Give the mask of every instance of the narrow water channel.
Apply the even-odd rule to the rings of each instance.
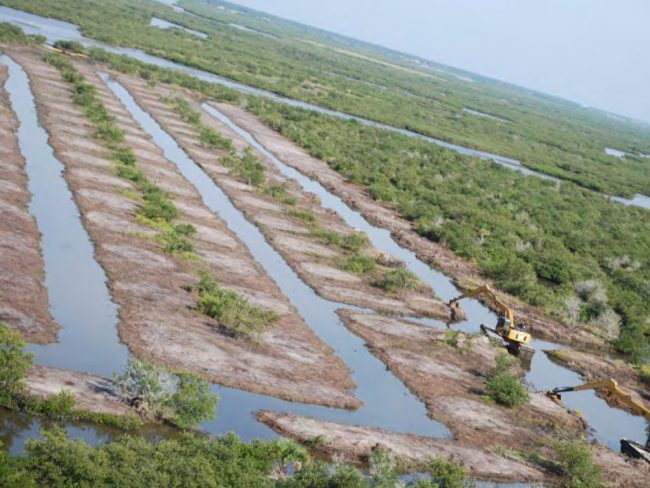
[[[207,104],[202,107],[210,114],[227,125],[268,158],[284,175],[297,181],[305,191],[317,195],[323,207],[336,211],[348,224],[365,232],[369,237],[375,247],[394,256],[403,261],[410,270],[431,286],[438,296],[447,301],[462,293],[454,286],[449,277],[431,268],[423,262],[411,251],[400,246],[391,236],[387,230],[373,226],[358,212],[352,209],[337,196],[332,194],[319,183],[309,178],[279,159],[262,145],[249,133],[237,125],[225,115]],[[645,443],[645,420],[641,417],[634,416],[622,410],[609,408],[604,400],[597,397],[592,390],[564,395],[565,402],[571,409],[580,410],[593,430],[593,437],[618,451],[620,438],[632,439]],[[542,351],[556,349],[563,346],[544,341],[533,339],[532,346],[537,350],[526,378],[535,390],[547,390],[557,386],[570,386],[582,383],[578,374],[551,361]],[[465,321],[452,327],[468,332],[477,332],[481,323],[492,325],[496,322],[496,315],[476,300],[463,300],[463,307],[468,317]],[[420,320],[421,323],[440,324],[430,320]]]
[[[95,260],[93,245],[81,222],[80,215],[63,175],[64,167],[55,156],[49,142],[49,136],[39,122],[34,100],[27,75],[21,67],[6,55],[0,55],[0,63],[8,67],[9,75],[5,85],[12,107],[20,122],[17,135],[21,152],[25,158],[28,177],[28,188],[32,196],[28,211],[34,216],[41,235],[41,247],[45,264],[45,284],[48,290],[50,311],[53,317],[62,327],[59,333],[59,342],[47,345],[29,345],[28,350],[35,354],[35,363],[66,368],[106,376],[120,370],[127,360],[128,350],[117,338],[117,307],[112,301],[106,285],[106,276]],[[21,451],[25,440],[36,435],[45,424],[29,416],[0,410],[0,439],[14,452]],[[67,427],[69,435],[95,442],[105,437],[112,430],[91,427],[78,424]]]
[[[58,40],[68,39],[77,41],[88,47],[98,47],[115,54],[125,55],[148,64],[180,71],[202,80],[217,84],[245,93],[262,97],[291,106],[305,109],[347,120],[354,120],[362,124],[395,132],[411,137],[420,139],[463,154],[493,161],[521,173],[555,181],[564,181],[558,178],[527,168],[519,160],[475,149],[465,147],[405,129],[392,126],[342,112],[285,97],[272,92],[243,84],[206,71],[191,67],[149,54],[139,49],[112,46],[83,36],[78,27],[73,24],[32,14],[11,8],[0,6],[0,20],[18,25],[27,33],[44,35],[51,44]],[[617,197],[613,200],[629,205],[650,209],[650,197],[639,195],[632,199]]]
[[[34,353],[37,363],[84,371],[108,377],[126,363],[128,356],[127,348],[117,340],[117,306],[113,303],[106,284],[106,275],[94,258],[94,247],[82,224],[79,212],[63,175],[64,167],[55,156],[47,133],[39,122],[35,104],[27,75],[21,67],[6,55],[1,55],[0,62],[8,66],[9,76],[5,86],[8,92],[12,106],[20,122],[18,137],[21,152],[25,158],[28,177],[28,188],[32,196],[29,210],[36,220],[41,236],[41,246],[45,264],[45,284],[48,290],[50,310],[54,319],[62,326],[58,343],[47,345],[30,345],[29,350]]]

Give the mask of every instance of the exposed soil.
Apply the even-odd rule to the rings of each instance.
[[[399,244],[415,252],[420,259],[452,278],[459,287],[466,289],[490,282],[486,277],[482,276],[477,266],[457,256],[450,250],[419,235],[415,230],[411,222],[398,216],[394,209],[371,198],[362,188],[347,181],[344,176],[329,167],[326,163],[311,156],[304,150],[267,126],[254,116],[238,107],[227,104],[209,102],[239,126],[251,133],[263,146],[284,162],[319,182],[330,191],[340,197],[349,205],[362,213],[367,220],[376,226],[388,229]],[[526,322],[535,336],[550,340],[602,349],[606,348],[605,342],[600,338],[587,331],[568,327],[555,320],[540,310],[504,293],[499,293],[500,297],[515,310],[518,319]]]
[[[19,331],[26,341],[42,344],[56,342],[59,328],[50,315],[47,291],[44,285],[45,273],[40,244],[40,235],[35,221],[28,208],[31,197],[28,187],[28,180],[25,168],[25,161],[20,151],[16,134],[19,124],[4,87],[8,74],[6,66],[0,64],[0,216],[0,299],[0,321]]]
[[[96,259],[106,272],[113,300],[119,305],[119,336],[137,356],[199,374],[216,383],[291,400],[347,408],[357,407],[361,403],[349,393],[354,386],[345,364],[313,332],[302,320],[274,283],[222,220],[205,206],[194,188],[163,155],[91,68],[83,64],[79,66],[124,131],[137,136],[138,166],[151,181],[166,189],[182,211],[178,222],[193,224],[199,231],[193,242],[196,253],[205,259],[188,259],[165,253],[160,242],[147,236],[152,231],[135,217],[139,202],[129,197],[125,190],[134,190],[127,181],[116,176],[114,166],[106,158],[107,151],[94,140],[81,110],[73,104],[70,89],[62,82],[58,71],[43,62],[37,53],[24,50],[10,50],[10,54],[28,73],[36,99],[41,123],[50,133],[50,142],[65,168],[65,175],[95,248]],[[275,302],[282,304],[284,312],[256,344],[235,338],[215,321],[200,314],[193,309],[198,297],[190,290],[198,281],[198,269],[207,269],[220,284],[249,290],[251,302],[259,298],[260,306]],[[68,118],[66,122],[57,117],[63,105]],[[294,353],[295,349],[302,351],[299,358]]]
[[[491,345],[486,337],[459,333],[455,342],[446,333],[448,329],[425,326],[405,321],[361,312],[341,311],[340,314],[348,328],[366,341],[370,350],[420,399],[426,404],[429,415],[448,426],[457,440],[465,445],[493,448],[497,446],[511,448],[525,453],[540,452],[550,456],[550,448],[557,439],[572,437],[584,431],[580,419],[541,394],[531,393],[531,402],[519,408],[506,408],[486,399],[485,382],[495,365],[495,358],[501,351]]]
[[[485,377],[493,370],[498,349],[491,346],[485,337],[460,333],[456,345],[450,345],[449,335],[445,336],[445,329],[425,326],[401,320],[358,312],[340,311],[346,326],[363,338],[372,352],[426,404],[431,417],[446,424],[460,445],[492,452],[499,448],[511,449],[526,456],[540,455],[553,460],[553,446],[557,440],[574,438],[584,432],[584,424],[578,416],[540,393],[530,393],[530,402],[519,408],[511,409],[500,406],[484,398]],[[632,460],[603,446],[595,445],[595,460],[602,468],[609,486],[647,486],[650,482],[650,467],[644,463]]]
[[[319,442],[314,446],[315,450],[330,457],[335,457],[346,462],[362,464],[366,463],[373,447],[380,447],[389,452],[398,462],[412,469],[424,468],[429,457],[451,458],[463,464],[468,470],[472,478],[483,480],[509,482],[538,482],[544,480],[544,474],[534,467],[516,458],[508,458],[481,448],[467,446],[455,441],[436,439],[408,434],[397,434],[374,428],[344,425],[295,415],[263,411],[257,413],[257,418],[280,434],[306,443],[318,438]]]
[[[632,396],[635,401],[650,406],[650,395],[647,385],[643,383],[635,369],[625,362],[619,359],[612,359],[602,356],[597,356],[574,350],[562,349],[547,352],[550,358],[566,367],[579,373],[585,382],[609,378],[616,380],[620,388]],[[610,405],[627,410],[630,409],[614,399],[608,398],[596,389],[596,395],[607,400]],[[561,386],[578,386],[576,385],[557,385]]]
[[[220,164],[219,159],[223,152],[203,147],[197,136],[197,131],[190,125],[181,121],[172,107],[162,102],[163,97],[180,97],[189,102],[193,108],[201,113],[202,122],[232,141],[238,152],[250,147],[245,140],[202,109],[200,103],[185,90],[173,89],[160,84],[153,89],[142,80],[115,74],[139,103],[211,177],[229,197],[235,206],[256,223],[265,236],[303,280],[324,298],[348,304],[373,308],[379,311],[404,315],[424,315],[448,321],[452,318],[449,308],[436,297],[431,289],[422,282],[416,291],[400,293],[389,293],[371,285],[377,276],[372,274],[355,274],[343,269],[350,253],[334,245],[329,245],[313,233],[317,228],[342,234],[349,234],[355,230],[347,225],[339,215],[322,208],[316,197],[301,190],[298,184],[282,175],[264,155],[256,152],[256,156],[265,165],[267,185],[287,184],[288,194],[297,202],[293,205],[283,204],[264,193],[263,189],[252,186],[229,174],[229,169]],[[370,244],[362,253],[372,256],[380,255],[379,251]],[[296,215],[296,211],[305,212],[313,216],[315,221],[305,220]],[[385,272],[388,268],[379,267]]]
[[[25,380],[29,394],[41,399],[46,399],[58,394],[62,391],[73,393],[75,397],[75,408],[86,410],[98,413],[104,413],[126,417],[138,417],[136,410],[130,407],[116,392],[116,386],[111,380],[97,376],[65,369],[37,365],[32,367],[27,374]]]

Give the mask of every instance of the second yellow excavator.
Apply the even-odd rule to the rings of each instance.
[[[495,328],[490,328],[481,323],[481,329],[491,340],[503,343],[509,352],[514,355],[519,357],[526,362],[530,362],[533,356],[535,351],[532,347],[528,346],[531,340],[531,336],[524,323],[515,324],[513,310],[500,300],[487,284],[483,286],[467,291],[449,302],[449,306],[452,307],[452,314],[459,306],[458,302],[462,299],[471,297],[482,296],[489,300],[498,310],[498,320]]]
[[[556,388],[546,393],[548,397],[557,402],[561,402],[561,393],[586,390],[598,390],[603,392],[608,400],[617,401],[623,404],[631,410],[634,414],[642,416],[648,421],[650,421],[650,410],[644,405],[636,401],[627,393],[620,389],[615,379],[607,378],[571,387]],[[650,438],[649,436],[645,446],[634,441],[626,439],[620,439],[621,451],[625,454],[632,457],[643,459],[650,463]]]

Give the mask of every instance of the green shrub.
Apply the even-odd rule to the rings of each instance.
[[[312,232],[312,236],[318,238],[327,244],[332,246],[339,247],[342,241],[342,235],[336,232],[320,229]]]
[[[35,413],[46,416],[56,418],[69,418],[74,415],[76,400],[74,393],[62,390],[57,394],[49,397],[44,401],[35,401],[30,403],[30,407],[26,409],[31,413]]]
[[[369,273],[373,271],[377,268],[376,261],[372,257],[365,255],[354,255],[348,257],[347,262],[343,268],[348,271],[358,274]]]
[[[60,40],[53,43],[53,47],[64,50],[79,53],[85,53],[85,49],[83,45],[76,41],[64,40]]]
[[[281,203],[291,206],[296,205],[296,198],[291,196],[287,194],[287,183],[281,183],[283,184],[268,186],[270,187],[265,188],[264,193],[269,196]]]
[[[140,213],[145,217],[153,220],[158,219],[168,222],[172,221],[178,217],[178,210],[171,200],[168,199],[160,188],[152,186],[148,186],[143,192],[143,197],[145,201],[144,206],[140,208]]]
[[[231,145],[230,141],[219,134],[215,130],[211,128],[206,126],[201,126],[199,134],[199,140],[204,144],[210,148],[217,149],[230,149]]]
[[[592,453],[590,448],[583,440],[559,441],[555,449],[558,462],[563,478],[563,486],[570,488],[599,488],[605,486],[603,480],[601,468],[593,462]]]
[[[364,233],[358,232],[353,232],[344,236],[340,244],[342,248],[352,252],[357,253],[369,245],[370,242],[368,238]]]
[[[418,277],[403,267],[397,267],[399,268],[392,269],[388,271],[379,279],[371,283],[375,286],[391,293],[402,293],[417,288],[418,284]]]
[[[209,391],[209,384],[203,379],[188,373],[176,373],[168,369],[159,367],[151,363],[132,357],[121,375],[113,375],[121,394],[127,402],[136,407],[143,414],[152,418],[162,419],[182,428],[190,428],[201,422],[213,419],[215,415],[218,397]]]
[[[427,472],[431,475],[433,486],[440,488],[470,488],[475,486],[473,482],[468,479],[469,473],[467,469],[460,463],[452,459],[436,458],[429,460],[427,464]]]
[[[9,407],[13,405],[16,397],[22,395],[26,387],[24,379],[27,372],[33,364],[33,355],[24,352],[25,343],[20,334],[5,324],[0,322],[0,405]]]
[[[44,36],[38,35],[28,35],[19,27],[7,22],[0,22],[0,42],[10,44],[44,44],[47,40]]]
[[[275,486],[302,488],[332,487],[359,488],[368,486],[353,468],[341,466],[332,474],[328,474],[326,465],[320,464],[318,469],[312,469],[310,465],[296,475],[282,474],[276,482],[279,466],[297,462],[306,464],[307,456],[302,449],[290,447],[290,441],[253,441],[245,445],[233,434],[214,437],[185,432],[173,439],[151,441],[141,437],[122,436],[116,441],[101,443],[94,447],[79,439],[69,441],[63,429],[55,428],[41,432],[44,438],[27,440],[22,456],[6,456],[0,453],[0,485],[14,487],[136,487],[254,487],[269,488]],[[353,479],[358,480],[354,485],[345,482]],[[314,484],[318,480],[323,484]]]
[[[199,294],[198,311],[218,321],[220,325],[226,327],[237,337],[254,340],[272,323],[279,319],[278,315],[272,311],[262,309],[253,305],[243,297],[233,291],[222,289],[210,276],[204,276],[201,280],[198,287]]]
[[[315,224],[317,220],[316,216],[310,211],[305,211],[294,209],[287,211],[287,214],[309,224]]]
[[[266,168],[257,158],[249,146],[246,150],[243,156],[236,159],[236,163],[231,169],[230,174],[238,177],[248,184],[254,186],[259,187],[265,180],[265,174]]]
[[[496,359],[497,363],[495,369],[489,378],[486,384],[486,390],[492,399],[498,403],[510,407],[518,407],[525,403],[529,400],[529,393],[525,387],[511,371],[512,365],[512,360],[507,354],[500,354]]]

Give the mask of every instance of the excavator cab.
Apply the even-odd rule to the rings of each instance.
[[[516,325],[514,319],[513,311],[498,298],[488,285],[485,285],[480,287],[470,290],[449,302],[449,306],[452,307],[452,313],[458,305],[458,301],[464,298],[479,296],[483,296],[490,300],[496,307],[499,311],[496,327],[490,328],[482,324],[480,327],[482,332],[487,335],[490,340],[497,344],[505,346],[509,353],[521,358],[525,366],[530,364],[535,350],[527,345],[531,342],[531,336],[525,324]]]

